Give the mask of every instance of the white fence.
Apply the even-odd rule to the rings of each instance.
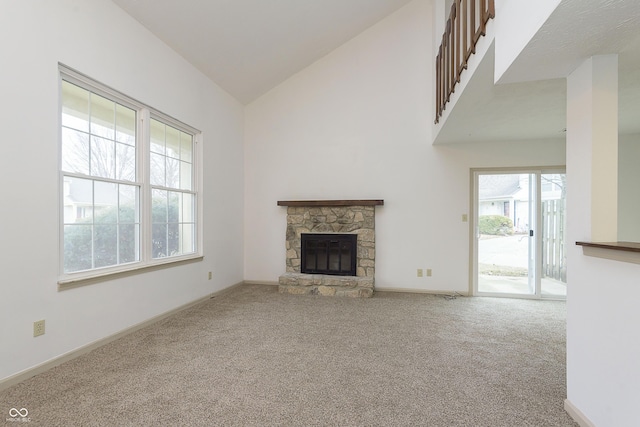
[[[542,202],[542,277],[549,277],[566,283],[566,271],[565,236],[566,225],[565,208],[565,204],[563,200],[560,199],[556,200],[548,200]]]

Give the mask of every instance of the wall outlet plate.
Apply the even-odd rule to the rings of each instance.
[[[33,324],[33,336],[35,337],[40,336],[45,334],[45,320],[38,320],[40,321],[35,321]]]

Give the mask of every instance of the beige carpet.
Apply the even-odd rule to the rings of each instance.
[[[246,285],[182,312],[1,392],[0,409],[6,419],[10,408],[28,408],[31,426],[393,426],[576,426],[562,408],[565,395],[565,306],[563,302],[460,297],[451,301],[434,295],[378,293],[371,299],[352,299],[278,294],[275,286]]]

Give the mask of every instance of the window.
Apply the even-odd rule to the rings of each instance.
[[[61,234],[62,246],[61,269],[63,276],[92,276],[197,256],[199,250],[197,212],[198,198],[196,172],[196,143],[197,131],[68,69],[61,66],[61,189],[62,221]]]
[[[152,191],[152,224],[153,258],[158,258],[194,252],[195,213],[195,195],[193,191],[193,136],[153,118],[150,122],[151,129],[150,162],[150,179]]]

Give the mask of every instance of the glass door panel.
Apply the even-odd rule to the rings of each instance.
[[[541,286],[541,296],[551,298],[566,297],[566,255],[565,251],[566,237],[565,231],[566,227],[566,175],[562,173],[542,173],[541,178]]]
[[[535,228],[536,175],[529,173],[502,173],[498,174],[477,174],[476,234],[477,260],[477,294],[501,294],[536,295],[536,265],[534,261],[536,257]]]

